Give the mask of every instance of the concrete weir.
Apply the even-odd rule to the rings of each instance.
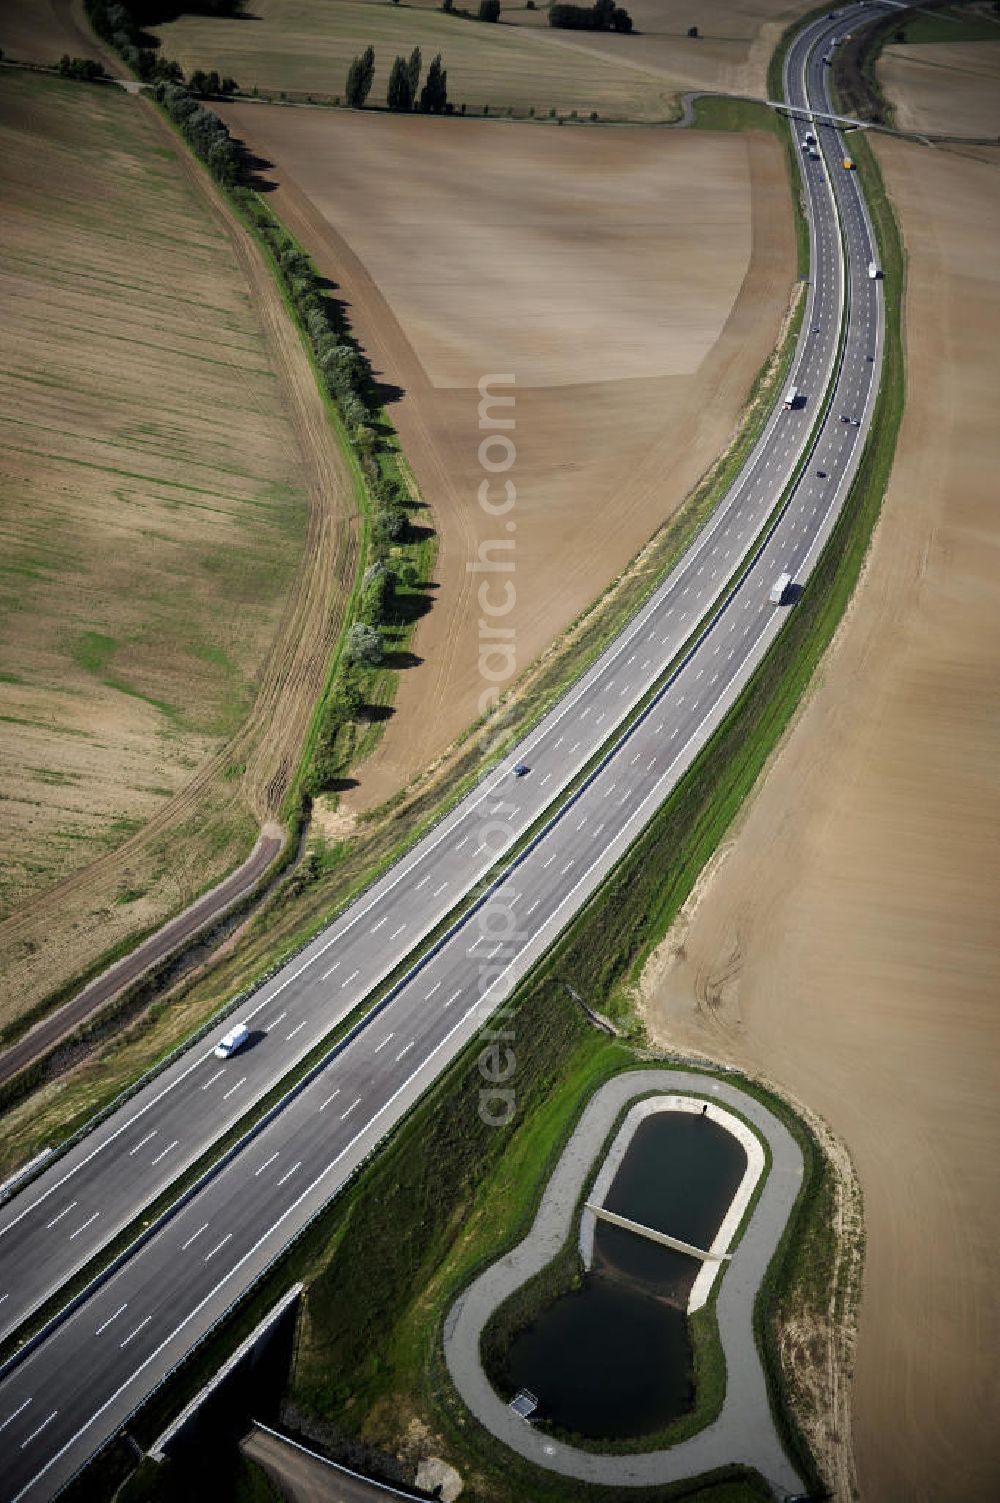
[[[760,1139],[741,1118],[712,1101],[688,1095],[671,1094],[651,1096],[636,1103],[626,1116],[601,1166],[581,1219],[579,1245],[584,1266],[589,1269],[593,1261],[595,1218],[600,1218],[700,1259],[703,1265],[692,1286],[687,1308],[689,1314],[701,1309],[707,1301],[721,1265],[730,1255],[728,1250],[746,1212],[765,1167],[765,1153]],[[638,1127],[646,1118],[664,1112],[683,1112],[703,1116],[722,1127],[740,1142],[747,1156],[747,1168],[709,1249],[704,1250],[606,1210],[603,1204]]]

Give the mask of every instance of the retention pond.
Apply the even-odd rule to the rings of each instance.
[[[506,1364],[511,1381],[539,1397],[539,1416],[565,1431],[594,1439],[631,1439],[659,1431],[692,1407],[692,1351],[686,1312],[691,1289],[703,1264],[694,1256],[662,1245],[633,1231],[598,1220],[594,1231],[593,1256],[580,1288],[557,1298],[511,1341]],[[729,1130],[697,1111],[660,1110],[638,1123],[603,1201],[603,1209],[702,1249],[709,1249],[747,1170],[747,1153]]]

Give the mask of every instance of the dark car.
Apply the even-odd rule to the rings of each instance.
[[[518,778],[525,776],[530,770],[529,765],[522,763],[518,763],[512,769],[513,775]]]
[[[827,472],[823,469],[817,469],[816,473],[819,478],[827,478]]]

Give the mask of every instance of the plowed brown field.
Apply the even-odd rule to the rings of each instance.
[[[997,40],[891,46],[882,53],[878,66],[880,81],[895,110],[895,122],[902,130],[995,139],[1000,135],[1000,22]]]
[[[151,108],[115,89],[74,86],[30,75],[6,74],[0,89],[3,195],[5,377],[2,416],[6,542],[2,659],[5,732],[0,784],[5,811],[3,922],[0,926],[0,1022],[7,1022],[109,948],[160,921],[249,851],[260,824],[277,812],[324,677],[355,565],[351,490],[306,357],[261,256]]]
[[[990,162],[880,139],[877,148],[910,255],[906,310],[907,402],[893,475],[864,579],[815,688],[715,871],[648,970],[646,984],[649,1024],[657,1038],[759,1070],[824,1115],[853,1153],[864,1193],[867,1255],[854,1402],[854,1440],[862,1497],[882,1503],[994,1498],[1000,1470],[996,1349],[1000,1346],[1000,1289],[995,1272],[1000,1229],[1000,951],[997,916],[1000,887],[1000,725],[996,689],[1000,673],[1000,515],[997,508],[1000,304],[1000,152]]]
[[[516,485],[515,609],[509,614],[519,668],[533,660],[616,575],[726,445],[753,377],[773,346],[794,278],[794,244],[784,159],[774,137],[588,129],[584,131],[278,109],[247,104],[222,107],[227,122],[269,163],[275,209],[340,289],[355,329],[384,380],[403,389],[390,413],[433,515],[440,542],[434,607],[418,628],[414,648],[420,663],[402,675],[393,718],[352,799],[369,807],[391,793],[444,749],[476,716],[480,693],[478,577],[468,571],[482,542],[505,534],[479,507],[478,378],[494,371],[516,376],[515,463],[508,476]]]

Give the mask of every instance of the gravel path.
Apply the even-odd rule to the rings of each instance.
[[[685,1479],[732,1462],[754,1466],[779,1492],[800,1492],[803,1485],[785,1454],[772,1420],[765,1381],[752,1332],[753,1301],[798,1194],[803,1172],[801,1151],[785,1127],[760,1103],[725,1082],[692,1071],[630,1071],[605,1084],[590,1100],[549,1181],[529,1235],[509,1254],[490,1267],[463,1293],[449,1312],[444,1331],[445,1358],[454,1383],[471,1412],[494,1435],[531,1462],[594,1484],[640,1487]],[[586,1452],[550,1438],[515,1416],[490,1386],[479,1360],[479,1342],[483,1327],[498,1304],[554,1257],[570,1235],[579,1196],[617,1116],[631,1099],[657,1089],[695,1092],[712,1097],[742,1113],[769,1143],[773,1162],[750,1222],[720,1286],[716,1310],[727,1370],[727,1392],[719,1417],[697,1435],[671,1448],[642,1454],[615,1455]]]

